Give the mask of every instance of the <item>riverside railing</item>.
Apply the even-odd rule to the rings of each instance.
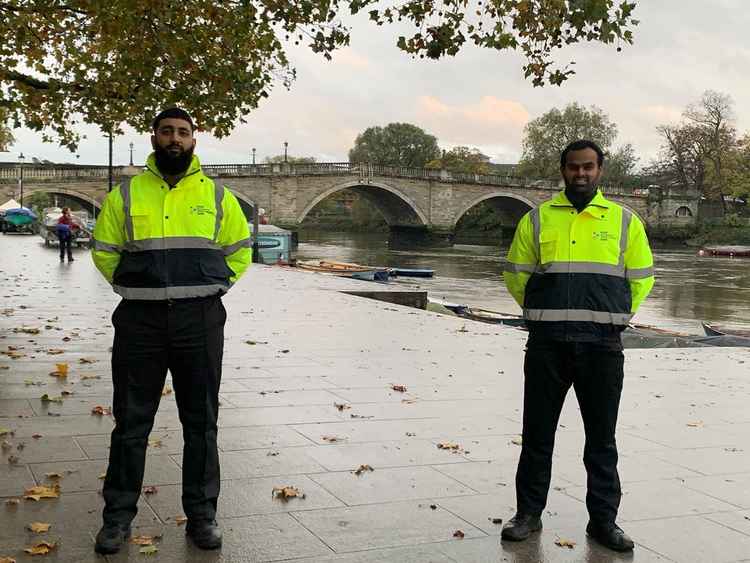
[[[560,188],[560,182],[503,175],[455,173],[440,169],[387,166],[375,164],[341,162],[321,163],[216,164],[203,164],[203,170],[207,175],[221,177],[272,176],[305,176],[356,175],[365,183],[375,177],[390,177],[451,183],[489,185],[535,189],[555,190]],[[38,180],[45,181],[67,181],[104,179],[108,177],[108,166],[42,165],[24,164],[24,181]],[[638,188],[619,186],[605,186],[604,191],[608,194],[648,197],[648,188]],[[0,182],[5,183],[16,181],[19,175],[19,164],[0,165]],[[142,168],[138,167],[115,166],[113,170],[113,176],[118,177],[134,175]]]

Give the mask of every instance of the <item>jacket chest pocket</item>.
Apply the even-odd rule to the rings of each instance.
[[[541,265],[556,261],[557,257],[559,235],[558,231],[551,230],[547,231],[542,231],[539,236],[540,260]]]
[[[149,210],[144,208],[134,207],[130,209],[129,217],[129,221],[132,226],[132,235],[134,240],[138,240],[158,236],[158,232],[154,232],[160,230],[155,224],[154,218]],[[127,234],[129,239],[131,234],[126,227]]]

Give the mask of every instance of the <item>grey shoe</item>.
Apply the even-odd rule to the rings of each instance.
[[[634,543],[630,537],[618,526],[614,523],[604,524],[596,524],[590,521],[586,528],[586,534],[598,543],[612,550],[620,552],[632,551],[634,548]]]
[[[534,532],[540,531],[542,527],[541,517],[528,514],[518,513],[506,523],[502,530],[501,536],[503,540],[514,541],[522,541],[528,538]]]
[[[118,552],[130,536],[131,532],[130,525],[110,524],[105,523],[99,531],[96,537],[95,552],[101,554],[114,554]]]
[[[189,520],[186,527],[186,535],[191,538],[194,544],[201,549],[208,550],[219,549],[222,545],[222,534],[220,528],[215,520]]]

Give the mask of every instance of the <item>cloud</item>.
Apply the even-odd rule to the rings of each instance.
[[[517,154],[524,125],[529,121],[530,115],[526,108],[518,101],[502,99],[489,95],[481,97],[478,102],[459,105],[450,105],[433,96],[424,95],[417,98],[415,112],[419,123],[424,125],[429,131],[438,137],[442,146],[447,147],[462,145],[483,148],[493,160],[504,161],[511,155]]]
[[[639,112],[648,118],[654,123],[660,124],[675,123],[679,122],[682,118],[683,109],[675,106],[659,105],[650,105],[639,108]]]
[[[359,69],[364,69],[370,67],[370,61],[368,58],[357,53],[352,49],[347,47],[336,51],[333,55],[333,62],[340,66],[344,66]]]

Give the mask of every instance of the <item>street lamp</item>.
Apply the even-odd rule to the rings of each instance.
[[[287,163],[287,153],[288,143],[286,140],[284,143],[284,162]]]
[[[20,153],[18,158],[19,166],[19,179],[20,201],[20,207],[23,208],[23,167],[25,159],[23,153]]]
[[[252,164],[255,165],[256,163],[256,148],[252,148]]]
[[[108,138],[109,157],[108,160],[108,192],[112,191],[113,183],[113,170],[112,166],[113,144],[113,135],[111,130],[103,137]]]
[[[132,166],[133,166],[133,150],[134,146],[133,142],[131,142],[129,143],[130,155],[130,160],[129,165]]]

